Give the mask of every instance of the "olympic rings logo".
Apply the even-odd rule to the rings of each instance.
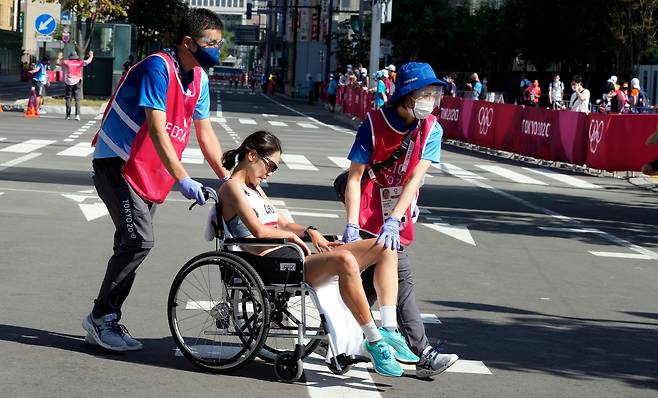
[[[592,120],[590,123],[589,130],[590,152],[595,153],[602,138],[603,132],[604,121],[600,120]]]
[[[479,109],[478,115],[479,133],[482,135],[486,135],[493,121],[494,109],[489,107],[483,107]]]

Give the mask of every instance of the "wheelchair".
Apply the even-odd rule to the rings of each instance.
[[[257,357],[274,364],[275,375],[280,381],[292,383],[298,381],[303,373],[303,359],[315,351],[320,352],[329,350],[331,357],[328,367],[334,374],[345,374],[355,363],[369,361],[366,357],[342,354],[336,355],[337,350],[328,333],[325,316],[320,307],[315,290],[304,282],[304,254],[299,246],[284,239],[226,238],[221,220],[222,204],[213,188],[203,187],[206,198],[215,202],[218,222],[214,224],[216,250],[198,255],[190,260],[179,270],[172,283],[167,302],[168,322],[173,339],[183,356],[203,370],[214,373],[228,373],[247,365]],[[289,246],[298,251],[299,259],[278,259],[259,256],[235,249],[237,245],[262,247]],[[337,236],[324,236],[328,241],[337,241]]]

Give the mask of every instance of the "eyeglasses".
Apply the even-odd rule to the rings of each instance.
[[[268,173],[273,173],[278,169],[278,165],[273,161],[266,156],[263,156],[259,154],[258,156],[264,161],[268,169]]]
[[[439,88],[423,89],[425,90],[418,91],[414,93],[414,99],[418,100],[419,99],[427,99],[431,98],[435,99],[443,95],[443,89],[444,88],[440,87]]]
[[[225,44],[225,40],[226,39],[222,38],[218,40],[209,40],[206,38],[201,38],[200,40],[205,44],[203,45],[200,44],[196,41],[195,41],[197,45],[204,48],[211,47],[215,47],[220,48]]]

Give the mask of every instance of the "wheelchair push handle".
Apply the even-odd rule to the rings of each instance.
[[[217,191],[210,187],[204,186],[203,185],[202,190],[206,201],[211,200],[215,201],[215,203],[219,203],[219,198],[217,192]],[[197,204],[196,200],[195,202],[194,202],[190,205],[188,210],[192,210]]]

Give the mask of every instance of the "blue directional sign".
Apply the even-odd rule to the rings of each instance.
[[[45,13],[38,16],[35,21],[35,28],[38,33],[42,35],[49,35],[54,32],[57,25],[56,21],[52,15]]]

